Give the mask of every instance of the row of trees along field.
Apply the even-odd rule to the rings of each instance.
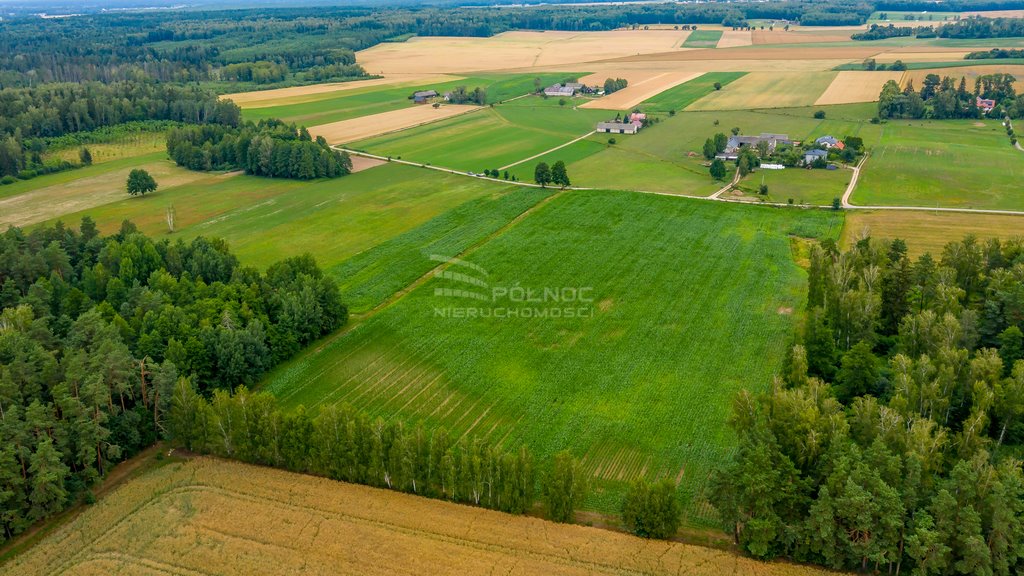
[[[348,154],[330,148],[321,135],[314,141],[307,130],[275,120],[263,120],[258,123],[247,122],[237,127],[218,125],[185,126],[168,130],[167,149],[170,156],[177,164],[195,170],[220,170],[241,169],[252,175],[299,179],[330,178],[350,174],[352,164]]]
[[[930,74],[925,77],[920,92],[916,91],[912,81],[901,90],[897,82],[890,80],[884,85],[880,94],[878,109],[880,118],[931,118],[940,119],[963,118],[978,118],[982,116],[982,112],[977,105],[976,98],[992,99],[998,104],[994,114],[1016,118],[1024,117],[1024,95],[1018,96],[1014,87],[1015,77],[1009,74],[998,73],[976,77],[973,89],[968,89],[966,79],[961,77],[958,82],[953,78]]]
[[[1012,575],[1024,571],[1024,479],[1020,459],[1024,428],[1024,242],[980,242],[971,237],[947,245],[937,261],[928,253],[912,261],[903,242],[863,239],[847,252],[840,252],[831,240],[811,248],[806,324],[802,338],[790,351],[783,377],[765,394],[741,393],[735,400],[731,423],[740,441],[731,463],[715,474],[711,498],[727,529],[748,553],[763,558],[782,556],[843,569],[871,570],[877,573]]]
[[[73,168],[73,164],[61,160],[44,161],[42,154],[50,145],[61,146],[77,141],[84,142],[110,135],[122,125],[121,131],[144,129],[141,124],[148,123],[153,127],[166,127],[169,123],[210,123],[227,126],[237,126],[240,122],[240,110],[233,102],[220,100],[211,92],[192,86],[179,86],[149,82],[120,82],[109,84],[92,82],[84,84],[48,84],[34,87],[0,90],[0,176],[30,178],[38,174]]]
[[[204,392],[251,382],[302,347],[347,322],[347,308],[340,302],[336,284],[324,276],[309,255],[272,264],[265,273],[241,266],[223,242],[199,238],[187,243],[150,240],[126,222],[116,235],[102,236],[87,217],[76,232],[59,224],[26,232],[10,227],[0,238],[0,484],[0,532],[5,540],[54,513],[108,470],[109,464],[128,457],[161,435],[176,381],[187,374]]]
[[[972,17],[932,26],[928,25],[912,27],[873,24],[864,32],[851,35],[852,40],[877,40],[897,37],[940,38],[963,39],[1006,38],[1024,36],[1024,20],[1017,18],[994,18]]]

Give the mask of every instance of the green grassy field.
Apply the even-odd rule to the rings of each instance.
[[[756,200],[762,199],[768,202],[787,203],[791,198],[794,204],[803,204],[821,206],[830,206],[834,198],[841,198],[852,176],[852,171],[846,169],[828,170],[821,169],[809,170],[798,168],[788,168],[784,170],[759,170],[750,174],[739,182],[739,187],[744,196]],[[768,195],[759,195],[759,189],[762,183],[768,186]]]
[[[417,90],[433,89],[442,94],[459,86],[465,86],[471,90],[478,86],[486,89],[489,102],[497,102],[535,91],[535,78],[540,78],[542,87],[578,75],[571,73],[543,73],[539,74],[473,76],[457,80],[426,85],[405,85],[397,87],[369,87],[339,92],[335,95],[300,103],[243,110],[243,118],[251,120],[275,118],[303,125],[312,126],[390,111],[415,105],[409,97]]]
[[[656,113],[666,113],[671,110],[680,111],[701,98],[714,91],[714,84],[717,82],[724,86],[743,76],[746,72],[710,72],[662,92],[643,103],[642,107],[646,110]]]
[[[998,120],[953,120],[923,121],[892,121],[884,125],[880,140],[866,164],[851,202],[862,205],[906,205],[997,209],[1024,209],[1024,196],[1020,184],[1024,171],[1024,153],[1012,147]]]
[[[475,113],[461,116],[358,142],[352,143],[351,148],[422,163],[474,171],[499,168],[548,150],[592,131],[599,120],[606,119],[609,112],[551,105],[551,99],[531,97],[508,105],[497,106]]]
[[[133,220],[144,232],[160,237],[168,236],[165,220],[166,207],[173,205],[176,213],[176,231],[170,238],[190,238],[201,235],[226,238],[243,263],[262,266],[286,257],[312,251],[322,267],[329,268],[392,237],[404,233],[469,200],[487,197],[498,198],[519,188],[395,164],[375,168],[338,179],[308,182],[237,175],[175,188],[138,198],[132,198],[60,217],[66,222],[77,222],[84,215],[92,216],[103,231],[115,231],[125,219]]]
[[[541,459],[565,447],[581,458],[597,484],[589,508],[614,511],[627,481],[638,476],[680,478],[686,493],[699,493],[711,468],[730,452],[734,439],[725,424],[730,397],[741,388],[764,389],[777,369],[804,292],[804,274],[791,259],[791,236],[839,235],[842,214],[823,211],[795,211],[731,205],[618,192],[564,192],[475,250],[458,256],[473,265],[452,265],[446,278],[436,276],[349,331],[322,342],[271,374],[263,385],[288,404],[315,408],[346,402],[372,414],[445,427],[458,435],[480,435],[512,445],[527,442]],[[512,287],[532,290],[535,296],[547,290],[583,289],[584,301],[528,303],[500,296],[500,290]],[[444,294],[447,289],[484,293],[486,301]],[[481,309],[477,317],[453,318],[451,309]],[[699,497],[690,509],[696,519],[707,512]],[[502,317],[489,316],[493,310],[510,310]]]
[[[722,35],[722,30],[697,30],[690,33],[681,46],[688,48],[715,48]]]

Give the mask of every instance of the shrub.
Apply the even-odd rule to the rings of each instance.
[[[681,506],[677,496],[675,483],[670,479],[666,478],[652,485],[641,479],[637,481],[631,486],[623,504],[622,515],[623,521],[630,531],[641,537],[667,539],[675,535],[679,528],[681,515]]]
[[[616,140],[614,137],[608,139],[608,144],[611,145],[615,145],[617,141]]]
[[[1,179],[0,180],[0,185],[8,185],[13,183],[17,181],[17,180],[18,179],[11,175],[6,175]]]
[[[768,186],[765,184],[761,184],[759,188],[759,193],[762,195],[767,195],[769,190]]]
[[[822,110],[819,110],[814,112],[814,118],[817,119],[824,119],[826,116],[826,112]]]
[[[17,174],[17,178],[24,180],[35,178],[39,174],[34,170],[22,170]]]

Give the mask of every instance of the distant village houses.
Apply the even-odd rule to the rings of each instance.
[[[724,151],[715,157],[722,160],[737,160],[740,152],[742,148],[747,147],[755,148],[762,142],[766,143],[768,154],[772,154],[779,145],[790,145],[794,142],[785,134],[763,133],[757,136],[747,136],[735,135],[729,137]]]
[[[976,105],[982,112],[986,114],[990,112],[995,108],[996,102],[991,99],[985,99],[977,97],[976,101]]]

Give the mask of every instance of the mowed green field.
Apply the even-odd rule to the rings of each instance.
[[[498,102],[533,92],[535,88],[535,79],[539,78],[542,87],[579,75],[568,73],[542,73],[534,74],[473,76],[451,81],[425,84],[406,84],[394,87],[378,86],[343,91],[307,102],[257,108],[243,109],[243,118],[250,120],[274,118],[307,126],[318,125],[400,109],[415,105],[410,98],[414,91],[434,89],[441,94],[463,85],[471,90],[478,86],[487,90],[488,102]]]
[[[890,121],[883,128],[880,141],[875,147],[863,170],[851,202],[858,205],[901,205],[993,209],[1024,210],[1024,189],[1020,184],[1024,174],[1024,153],[1012,147],[1000,122],[996,120],[922,120],[918,121]]]
[[[753,172],[739,182],[739,187],[744,197],[778,203],[786,203],[790,201],[798,205],[830,206],[834,198],[841,198],[852,177],[852,171],[847,169],[828,170],[818,169],[788,168],[784,170],[771,170],[763,169]],[[768,194],[762,196],[759,192],[761,184],[768,185]]]
[[[717,44],[722,36],[722,30],[697,30],[690,33],[681,46],[688,48],[714,48]]]
[[[482,111],[428,124],[399,132],[352,143],[351,148],[421,163],[480,172],[486,169],[497,169],[553,148],[586,134],[594,129],[598,121],[607,119],[608,112],[563,106],[552,105],[552,99],[531,97],[506,105],[499,105]]]
[[[488,198],[496,200],[510,193],[518,192],[519,188],[392,163],[337,179],[307,182],[240,175],[226,176],[192,185],[184,185],[136,198],[128,198],[95,208],[61,216],[64,222],[76,223],[85,215],[90,215],[104,232],[115,231],[125,219],[131,220],[143,231],[157,238],[192,238],[200,235],[226,238],[243,263],[262,267],[281,259],[309,252],[314,254],[319,264],[329,270],[337,264],[386,240],[415,228],[467,201]],[[173,206],[176,214],[176,232],[169,235],[165,219],[167,206]]]
[[[526,442],[541,460],[565,448],[581,459],[597,485],[588,508],[615,512],[627,482],[639,476],[679,478],[686,493],[699,496],[710,470],[731,452],[735,440],[725,424],[732,396],[742,388],[765,389],[777,369],[804,295],[805,274],[792,260],[790,235],[806,237],[838,236],[842,213],[771,209],[620,192],[564,191],[467,254],[446,253],[468,263],[451,266],[343,334],[328,339],[272,373],[263,385],[292,407],[301,404],[313,409],[346,402],[373,415],[445,427],[458,436],[484,436],[511,446]],[[691,507],[692,518],[706,518],[707,508],[698,496]],[[513,289],[530,290],[531,297],[515,296]],[[437,264],[424,255],[421,269]],[[459,296],[477,292],[483,299]]]
[[[680,111],[696,101],[714,91],[714,83],[720,83],[723,87],[745,75],[745,72],[709,72],[689,81],[664,91],[644,102],[641,106],[644,110],[649,112],[666,114],[671,110]]]

